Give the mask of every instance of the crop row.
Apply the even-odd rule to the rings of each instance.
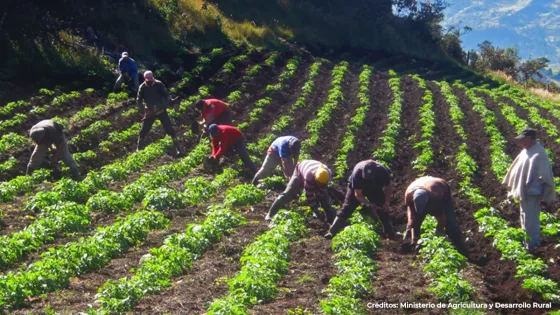
[[[502,114],[508,123],[515,128],[519,134],[522,130],[530,126],[529,122],[523,119],[516,114],[515,108],[500,101],[499,97],[500,93],[493,90],[488,90],[474,89],[482,93],[489,93],[495,101],[499,104]],[[551,122],[546,119],[541,117],[539,113],[535,113],[530,109],[537,109],[529,106],[520,100],[514,99],[515,103],[521,107],[529,111],[530,115],[529,116],[532,122],[535,122],[544,128],[547,134],[553,138],[558,136],[556,127]],[[541,217],[545,218],[547,223],[542,223],[543,226],[555,227],[560,225],[560,220],[556,219],[552,214],[542,212]],[[550,228],[545,228],[544,231],[546,231],[545,235],[552,236],[556,236],[558,232],[554,233]],[[554,164],[552,157],[552,153],[548,150],[551,163]],[[556,176],[555,181],[560,183],[560,178]],[[558,186],[556,190],[560,190]],[[504,88],[503,85],[500,90]],[[556,141],[558,141],[557,137]]]
[[[490,146],[491,168],[500,182],[505,176],[512,161],[511,157],[505,153],[505,144],[507,143],[505,139],[498,129],[498,122],[495,113],[486,108],[484,99],[476,95],[475,91],[472,89],[467,89],[465,92],[467,96],[473,104],[472,108],[475,112],[479,113],[484,124],[485,133],[490,137]],[[464,88],[464,86],[458,82],[453,85],[459,88]]]
[[[255,155],[259,156],[269,147],[271,142],[279,135],[285,131],[292,123],[292,114],[297,110],[306,106],[308,96],[312,93],[315,86],[315,78],[319,75],[321,66],[325,63],[324,59],[316,61],[309,67],[308,78],[301,89],[301,94],[296,101],[290,108],[289,113],[282,116],[276,119],[272,127],[272,132],[265,137],[260,139],[259,141],[248,145],[248,150]]]
[[[54,98],[50,104],[43,105],[43,106],[34,108],[29,111],[29,113],[37,115],[43,114],[49,109],[57,107],[61,107],[79,98],[83,95],[92,94],[95,91],[92,89],[86,89],[83,94],[77,91],[73,91],[69,93],[62,94]],[[0,121],[0,132],[4,133],[9,130],[23,124],[30,117],[26,114],[20,113],[15,115],[9,119]]]
[[[387,163],[395,158],[396,154],[396,140],[401,128],[403,97],[403,93],[400,87],[400,80],[395,71],[389,69],[389,85],[393,93],[393,102],[389,107],[388,115],[389,121],[388,125],[379,138],[381,144],[378,149],[373,152],[373,156],[379,161],[383,163]]]
[[[473,215],[479,225],[479,230],[486,236],[494,239],[493,245],[502,253],[502,259],[512,260],[516,262],[517,270],[516,277],[524,278],[523,287],[541,294],[545,300],[558,302],[560,297],[560,287],[552,280],[544,278],[547,266],[540,258],[534,258],[525,247],[524,241],[528,238],[526,234],[522,229],[509,227],[506,220],[500,217],[499,212],[490,206],[488,199],[481,194],[479,189],[475,188],[472,182],[473,177],[478,168],[475,161],[466,152],[462,152],[462,162],[469,163],[455,168],[463,179],[460,184],[462,191],[475,205],[484,206]],[[471,91],[466,92],[473,102],[473,108],[477,105],[479,112],[487,124],[491,123],[495,124],[495,116],[484,106],[484,102]],[[496,140],[503,139],[497,128],[486,126],[486,131],[490,138]],[[504,151],[492,153],[497,156],[505,155]],[[501,168],[494,167],[497,178]],[[460,83],[454,83],[456,87],[463,88]],[[500,146],[494,145],[493,151]]]
[[[138,170],[164,152],[171,142],[166,138],[160,142],[152,144],[145,149],[130,156],[124,163],[114,164],[114,168],[107,168],[99,172],[91,172],[83,182],[79,183],[67,179],[61,181],[50,191],[40,192],[28,201],[26,208],[36,211],[43,210],[38,219],[21,231],[0,237],[0,267],[5,267],[15,262],[24,255],[49,242],[53,241],[57,235],[85,230],[91,221],[90,206],[85,207],[76,203],[82,203],[88,200],[88,195],[102,188],[106,188],[110,181],[119,178],[125,177],[131,172]],[[89,199],[95,200],[95,195]],[[119,173],[111,173],[115,170]]]
[[[237,90],[233,91],[228,95],[227,100],[231,103],[240,100],[243,94],[247,89],[249,82],[253,81],[256,77],[262,70],[262,65],[256,64],[247,68],[243,77],[243,82],[241,86]],[[272,67],[276,62],[279,57],[278,53],[272,53],[264,62],[264,66]]]
[[[84,126],[92,123],[101,113],[105,112],[111,108],[116,108],[124,106],[124,100],[129,96],[124,92],[116,94],[111,92],[107,99],[107,104],[101,104],[92,109],[88,107],[78,112],[69,119],[64,119],[57,117],[53,118],[60,123],[67,129],[70,123],[76,125]],[[14,154],[27,149],[32,144],[27,137],[14,133],[9,133],[2,136],[0,140],[0,154],[4,154],[9,153]],[[99,136],[112,125],[107,121],[96,121],[91,125],[82,130],[81,134],[68,140],[68,144],[73,145],[79,143],[86,144],[90,143],[92,139]],[[73,154],[74,159],[78,162],[83,161],[85,158],[90,160],[96,156],[94,152],[90,150],[87,153],[83,152]],[[9,158],[4,167],[0,167],[0,173],[8,173],[17,163],[13,158]]]
[[[371,102],[369,94],[371,78],[374,68],[368,65],[363,65],[363,69],[359,76],[359,90],[357,96],[359,102],[361,106],[357,108],[354,117],[352,118],[342,141],[342,145],[338,150],[336,161],[333,163],[336,170],[336,178],[342,178],[346,173],[349,168],[348,163],[348,155],[355,147],[356,132],[362,127],[365,122],[367,114],[369,111],[371,106]]]
[[[152,249],[149,254],[143,257],[139,266],[135,271],[135,275],[129,278],[123,278],[117,281],[109,281],[99,288],[99,293],[96,297],[100,308],[94,313],[107,314],[123,313],[132,309],[142,297],[159,292],[172,284],[171,279],[181,274],[192,266],[192,262],[200,258],[212,243],[219,241],[224,233],[243,223],[244,219],[227,204],[223,206],[216,205],[209,207],[205,221],[200,224],[189,224],[184,233],[176,233],[169,236],[164,240],[164,245],[158,248]],[[190,198],[190,204],[194,206],[212,197],[222,188],[232,182],[237,174],[234,170],[228,169],[211,181],[195,179],[189,179],[185,184],[185,194],[195,198]]]
[[[87,271],[98,269],[115,257],[120,255],[129,248],[140,244],[144,241],[150,231],[165,228],[170,221],[161,213],[149,211],[142,211],[130,215],[111,226],[98,229],[93,236],[69,243],[54,250],[42,254],[42,259],[28,266],[26,270],[15,273],[10,273],[4,276],[0,276],[0,308],[9,308],[21,305],[29,297],[38,296],[44,293],[68,286],[72,278]]]
[[[333,259],[338,269],[338,275],[331,278],[327,288],[324,292],[328,294],[328,298],[321,301],[321,307],[322,311],[329,315],[342,314],[367,314],[369,313],[361,303],[361,299],[373,290],[370,283],[372,278],[373,273],[376,269],[376,265],[372,260],[373,256],[380,246],[379,236],[374,230],[372,226],[364,222],[353,223],[335,236],[332,241]],[[354,217],[361,216],[357,210]]]
[[[340,106],[340,102],[344,100],[344,96],[342,90],[342,84],[349,67],[349,63],[345,61],[342,61],[333,68],[331,76],[332,77],[331,84],[331,88],[327,97],[327,102],[319,109],[315,118],[307,123],[306,127],[309,134],[309,138],[303,141],[301,146],[304,153],[301,154],[302,159],[310,158],[309,152],[309,148],[316,145],[319,139],[320,133],[330,119],[333,112]]]
[[[249,114],[249,120],[245,121],[237,126],[241,130],[245,129],[252,123],[258,120],[258,119],[264,112],[264,107],[272,102],[272,99],[269,95],[273,92],[277,92],[284,88],[286,84],[294,75],[299,67],[301,60],[301,56],[296,56],[287,61],[286,69],[280,74],[276,84],[267,85],[266,89],[267,95],[255,102],[253,110]]]
[[[419,170],[423,175],[433,161],[434,155],[432,145],[432,139],[435,127],[435,114],[433,110],[433,96],[431,91],[427,87],[425,80],[417,75],[412,76],[412,78],[417,81],[419,87],[424,93],[422,100],[424,102],[419,109],[419,121],[421,125],[421,140],[414,145],[415,150],[420,148],[421,152],[416,159],[412,162],[413,168]]]
[[[249,314],[247,308],[261,302],[270,301],[274,299],[279,290],[275,283],[283,277],[288,271],[288,266],[291,243],[305,236],[308,232],[306,226],[304,217],[299,212],[293,211],[280,211],[273,219],[270,225],[271,229],[258,237],[255,242],[246,247],[240,260],[242,266],[240,271],[233,278],[228,281],[229,287],[229,295],[215,300],[211,305],[207,314],[212,315],[241,314]]]
[[[458,252],[454,246],[444,237],[439,235],[436,231],[437,222],[434,217],[428,216],[424,221],[422,227],[423,232],[419,241],[422,245],[420,252],[420,256],[426,264],[424,270],[431,278],[429,291],[435,294],[438,299],[446,303],[460,303],[473,301],[472,296],[474,292],[474,288],[471,283],[467,281],[462,277],[461,272],[466,265],[466,258]],[[476,314],[472,310],[470,314]]]

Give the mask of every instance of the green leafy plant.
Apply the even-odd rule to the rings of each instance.
[[[362,71],[359,76],[359,83],[360,85],[357,97],[359,99],[361,107],[358,108],[355,115],[352,119],[350,124],[347,126],[347,130],[342,141],[342,146],[338,149],[336,161],[334,163],[336,171],[335,178],[341,178],[345,176],[346,172],[349,168],[347,162],[348,154],[354,149],[355,145],[356,132],[363,126],[368,112],[370,108],[370,103],[369,92],[370,84],[373,68],[368,65],[364,65]]]
[[[242,184],[229,189],[225,193],[225,197],[224,204],[231,206],[244,206],[258,203],[264,201],[264,192],[256,187],[252,185],[248,184]]]
[[[396,140],[401,128],[403,93],[400,87],[400,78],[397,77],[395,72],[389,69],[389,74],[391,77],[389,80],[389,85],[393,93],[393,103],[390,105],[388,114],[389,122],[381,137],[380,136],[381,143],[380,147],[372,154],[375,158],[381,162],[387,163],[388,161],[393,160],[396,154]]]

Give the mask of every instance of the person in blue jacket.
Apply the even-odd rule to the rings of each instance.
[[[133,59],[129,57],[128,52],[123,52],[120,60],[119,61],[118,66],[120,74],[115,84],[114,89],[116,91],[120,89],[125,78],[126,75],[131,78],[135,88],[135,90],[138,90],[139,85],[137,65]]]

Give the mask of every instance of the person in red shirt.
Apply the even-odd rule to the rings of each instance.
[[[238,128],[231,126],[213,124],[209,126],[208,131],[212,140],[212,153],[210,160],[216,164],[219,162],[219,158],[231,148],[237,153],[245,165],[251,172],[252,177],[257,171],[256,167],[248,153],[244,135],[242,133]]]
[[[232,119],[232,113],[230,108],[228,104],[220,100],[216,99],[205,99],[207,100],[198,99],[194,104],[196,109],[201,112],[201,115],[203,119],[201,123],[204,127],[204,132],[203,137],[207,132],[207,127],[213,124],[220,125],[226,125],[233,126]]]

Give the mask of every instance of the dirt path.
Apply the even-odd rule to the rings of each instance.
[[[356,96],[359,90],[358,76],[361,70],[358,66],[351,64],[348,69],[348,71],[345,75],[342,87],[344,98],[340,103],[336,110],[333,111],[330,119],[322,130],[317,145],[309,150],[311,155],[315,159],[321,161],[330,167],[333,172],[335,172],[334,163],[338,154],[338,150],[341,146],[342,141],[349,125],[356,112],[356,109],[361,106]]]
[[[326,288],[330,279],[337,274],[337,268],[333,265],[332,260],[331,241],[325,239],[323,236],[328,230],[327,226],[317,220],[313,219],[309,224],[310,230],[309,236],[293,244],[290,249],[290,255],[289,272],[277,285],[281,292],[273,302],[257,305],[251,310],[252,314],[283,314],[289,309],[296,309],[300,308],[310,311],[314,314],[320,313],[320,300],[328,297],[322,291]]]
[[[435,297],[427,291],[428,283],[423,271],[421,261],[413,254],[400,252],[400,240],[383,240],[381,248],[374,259],[378,266],[378,270],[372,283],[374,290],[371,294],[363,299],[364,304],[373,303],[403,303],[408,302],[427,303],[435,301]],[[417,171],[412,169],[411,163],[418,154],[413,147],[420,137],[420,127],[418,119],[418,110],[422,103],[423,92],[418,87],[417,83],[409,77],[402,77],[401,82],[401,88],[404,92],[403,98],[402,127],[397,140],[397,156],[390,166],[393,176],[393,182],[395,186],[395,191],[391,203],[391,216],[393,220],[395,231],[404,231],[406,223],[406,213],[404,205],[402,192],[406,190],[407,185],[417,176]],[[411,314],[416,311],[412,309],[376,309],[371,311],[377,314]],[[439,314],[438,310],[423,310],[417,314]]]
[[[387,125],[389,120],[387,115],[389,107],[393,102],[393,94],[388,84],[389,76],[387,72],[376,72],[372,78],[372,83],[370,87],[370,93],[371,107],[367,114],[364,126],[356,132],[355,149],[349,153],[348,157],[349,173],[355,164],[371,156],[374,151],[380,144],[378,139]],[[343,178],[346,183],[346,176]]]

